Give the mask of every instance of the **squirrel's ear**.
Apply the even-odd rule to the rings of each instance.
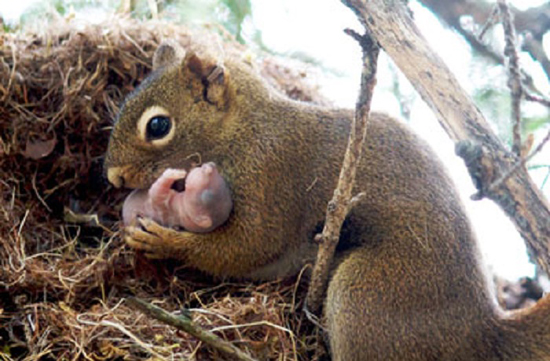
[[[200,79],[205,88],[204,94],[205,100],[220,107],[224,105],[226,100],[227,78],[226,70],[223,66],[212,59],[207,57],[201,59],[196,53],[190,53],[185,57],[184,64],[191,73]]]
[[[163,41],[159,46],[155,52],[153,58],[153,70],[155,70],[168,65],[175,65],[181,62],[185,55],[185,51],[177,42],[171,41]]]

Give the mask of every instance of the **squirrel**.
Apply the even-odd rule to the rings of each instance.
[[[305,263],[314,261],[318,247],[313,239],[323,225],[326,207],[336,185],[354,113],[350,110],[329,108],[289,99],[266,83],[248,58],[232,56],[220,59],[193,51],[184,52],[177,44],[165,43],[159,46],[153,58],[153,72],[125,101],[113,128],[105,159],[106,176],[114,186],[147,189],[169,168],[184,169],[188,158],[194,153],[215,164],[230,190],[233,207],[226,221],[210,232],[200,233],[163,226],[149,217],[137,217],[136,224],[125,226],[126,243],[152,258],[176,258],[197,269],[215,276],[257,280],[266,280],[297,273]],[[474,234],[453,184],[434,152],[405,123],[380,113],[371,113],[364,152],[358,167],[354,192],[367,194],[351,210],[343,226],[324,303],[323,319],[329,338],[330,353],[333,360],[483,361],[494,360],[550,360],[550,296],[545,296],[533,308],[507,313],[498,308],[482,266]],[[148,135],[148,124],[159,114],[170,120],[169,131]]]

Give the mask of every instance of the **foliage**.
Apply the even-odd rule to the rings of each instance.
[[[476,91],[473,96],[476,103],[488,119],[494,124],[497,134],[502,141],[511,146],[512,139],[511,136],[511,127],[510,116],[511,112],[510,99],[510,95],[507,91],[493,87],[488,84]]]
[[[184,0],[165,0],[158,3],[162,18],[163,16],[177,23],[184,24],[195,23],[199,18],[202,23],[218,23],[224,26],[239,42],[244,43],[244,39],[242,34],[243,24],[251,15],[251,0],[204,0],[200,1]],[[24,12],[17,26],[6,26],[5,31],[12,31],[36,22],[36,20],[43,19],[46,13],[46,18],[50,20],[58,15],[67,17],[77,13],[85,14],[91,10],[95,10],[106,14],[122,11],[122,0],[48,0],[36,3]],[[150,19],[153,15],[147,0],[130,0],[130,15],[135,18],[142,19]]]
[[[226,28],[235,35],[238,41],[244,42],[242,35],[242,27],[247,17],[251,16],[251,5],[250,0],[221,0],[221,2],[229,11],[229,15],[227,21],[223,22]]]

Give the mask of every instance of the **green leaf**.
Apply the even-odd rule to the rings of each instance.
[[[232,33],[233,33],[239,42],[244,43],[244,40],[242,36],[242,27],[244,22],[247,17],[252,15],[251,9],[251,5],[250,0],[221,0],[221,4],[225,6],[229,13],[228,19],[222,22],[227,29]]]
[[[523,123],[522,125],[524,134],[527,134],[532,133],[550,124],[550,118],[547,116],[538,116],[536,117],[525,117],[522,119]]]

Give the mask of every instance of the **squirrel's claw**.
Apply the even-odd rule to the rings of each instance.
[[[147,258],[156,259],[172,258],[176,257],[181,250],[177,245],[186,234],[193,235],[188,232],[177,231],[171,228],[166,228],[149,218],[137,217],[137,225],[127,226],[125,229],[125,242],[131,247],[138,250],[144,251]]]
[[[166,258],[170,256],[171,248],[169,244],[170,238],[173,238],[172,230],[161,226],[152,220],[147,218],[138,217],[137,220],[138,225],[128,226],[125,229],[125,242],[131,247],[138,250],[144,251],[147,258]]]
[[[144,231],[141,227],[131,226],[127,226],[124,231],[124,238],[126,243],[133,248],[144,251],[148,252],[152,252],[156,247],[154,246],[157,242],[159,240],[157,236]]]

